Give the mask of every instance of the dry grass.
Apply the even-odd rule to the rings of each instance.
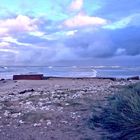
[[[140,83],[138,83],[134,85],[130,85],[124,88],[120,92],[109,99],[109,105],[108,103],[107,107],[103,108],[103,112],[96,114],[94,113],[92,117],[89,122],[89,123],[92,129],[93,128],[96,126],[101,127],[109,132],[109,134],[107,137],[107,139],[116,140],[139,140],[140,138]]]

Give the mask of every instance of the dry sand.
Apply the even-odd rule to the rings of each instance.
[[[137,81],[123,81],[125,80],[117,81],[113,81],[105,79],[92,79],[84,78],[80,79],[60,78],[51,78],[47,80],[37,81],[18,81],[8,80],[0,81],[0,140],[100,140],[105,132],[97,128],[95,130],[91,130],[88,124],[88,120],[94,112],[94,108],[99,105],[105,106],[107,103],[107,98],[116,93],[119,88],[118,87],[123,85],[127,85],[131,83],[135,83]]]

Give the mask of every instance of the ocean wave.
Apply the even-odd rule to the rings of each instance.
[[[25,67],[19,66],[21,67],[15,66],[6,66],[8,67],[2,66],[0,68],[0,78],[3,78],[7,76],[5,75],[23,74],[29,73],[34,74],[40,73],[45,75],[46,76],[54,76],[77,77],[94,77],[101,76],[105,77],[110,76],[111,78],[111,76],[115,77],[122,76],[122,77],[127,75],[128,76],[133,76],[140,75],[140,67],[127,67],[114,65],[114,66],[78,66],[53,66],[49,65],[51,66],[31,66]]]

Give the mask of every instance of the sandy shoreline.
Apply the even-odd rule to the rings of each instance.
[[[90,129],[87,124],[87,121],[93,112],[95,106],[101,104],[105,106],[107,102],[107,98],[116,93],[117,90],[119,90],[118,86],[128,85],[132,83],[139,82],[134,80],[117,80],[115,81],[107,79],[85,78],[50,78],[47,80],[35,80],[30,81],[22,80],[23,81],[4,80],[0,81],[0,139],[3,140],[88,140],[100,140],[102,135],[106,132],[97,129],[93,130]]]

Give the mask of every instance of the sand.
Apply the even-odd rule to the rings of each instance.
[[[127,85],[139,81],[134,81],[118,80],[114,81],[106,79],[100,79],[84,78],[80,79],[62,78],[51,78],[47,80],[35,81],[25,81],[27,80],[20,81],[6,80],[0,81],[0,140],[100,140],[102,136],[107,132],[96,127],[93,131],[89,126],[88,121],[94,112],[94,109],[99,105],[106,106],[108,102],[107,99],[114,94],[117,94],[117,92],[120,88],[120,86]]]

